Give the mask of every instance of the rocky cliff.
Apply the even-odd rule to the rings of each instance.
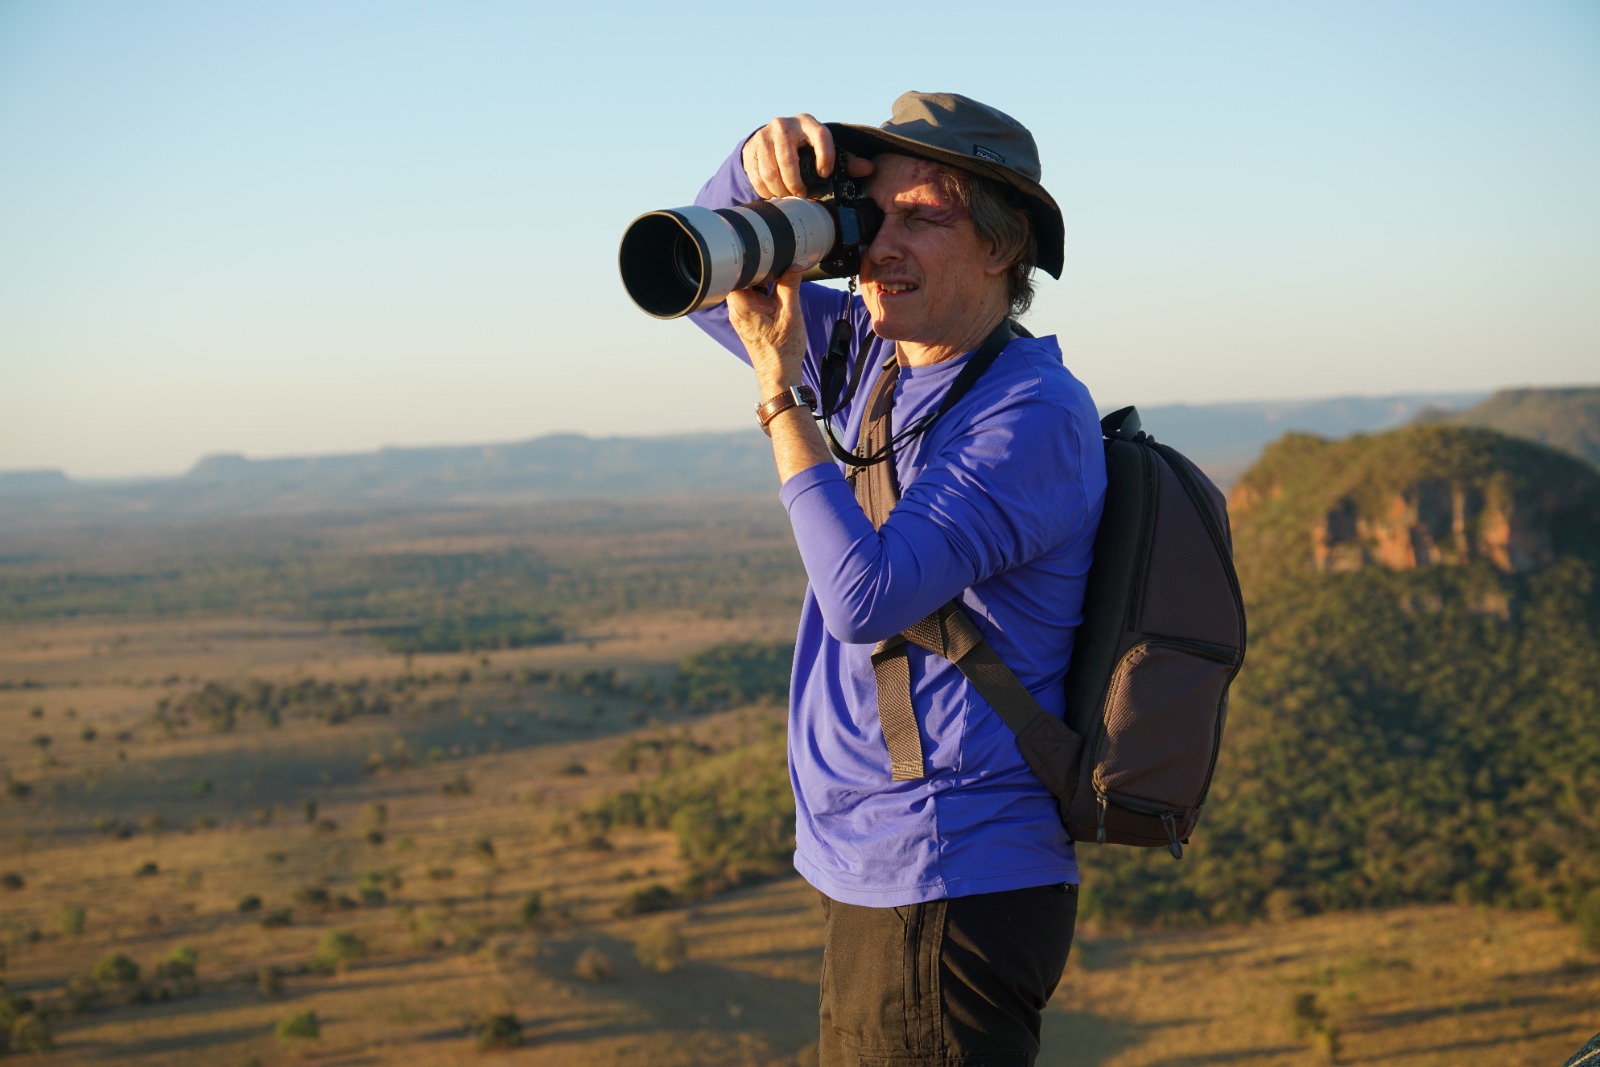
[[[1295,434],[1274,445],[1236,487],[1229,501],[1235,520],[1262,534],[1259,547],[1290,566],[1340,574],[1374,566],[1400,571],[1483,561],[1506,574],[1525,573],[1551,564],[1564,552],[1590,556],[1597,548],[1584,533],[1600,521],[1600,474],[1556,451],[1479,429],[1427,426],[1333,442]]]

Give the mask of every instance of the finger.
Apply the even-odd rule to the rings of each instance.
[[[783,191],[779,195],[804,196],[808,193],[800,169],[798,153],[801,147],[811,141],[807,131],[806,123],[817,126],[816,120],[808,114],[774,121],[773,125],[781,125],[781,143],[775,157],[775,161],[779,174],[778,184]],[[828,147],[831,158],[832,147],[830,138]]]
[[[795,269],[785,273],[777,280],[773,293],[775,308],[780,317],[786,321],[792,321],[798,318],[800,298],[799,293],[804,270]]]
[[[793,154],[795,135],[789,128],[792,119],[774,118],[752,136],[746,144],[743,159],[747,175],[757,196],[764,199],[785,195],[782,171],[779,159],[787,152]]]
[[[792,294],[798,291],[805,272],[804,268],[794,268],[785,272],[774,281],[778,291]]]
[[[832,172],[835,162],[833,137],[829,129],[809,114],[802,114],[795,117],[799,132],[814,152],[818,173],[824,177]]]
[[[851,177],[866,177],[873,173],[875,165],[873,160],[859,156],[851,155],[847,161],[847,174]]]

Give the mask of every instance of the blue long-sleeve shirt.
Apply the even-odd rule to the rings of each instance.
[[[834,899],[865,906],[890,906],[1078,879],[1073,847],[1058,818],[1055,799],[1024,763],[1012,732],[950,662],[912,645],[909,649],[912,695],[928,776],[894,783],[878,716],[871,647],[957,596],[989,643],[1045,708],[1058,714],[1106,482],[1097,414],[1086,388],[1067,371],[1054,338],[1012,340],[964,399],[894,457],[903,496],[881,529],[873,529],[836,463],[818,464],[791,477],[780,491],[809,581],[801,616],[791,686],[789,757],[797,808],[796,867],[809,882]],[[835,321],[846,312],[854,328],[856,358],[867,360],[861,388],[837,421],[846,444],[858,440],[866,397],[894,345],[875,336],[862,303],[826,286],[801,288],[807,344],[804,379],[820,392],[819,363]],[[897,432],[935,410],[970,354],[952,361],[900,370],[892,416]],[[696,198],[702,206],[723,207],[756,199],[736,151]],[[746,362],[748,357],[721,305],[694,315],[696,323]]]

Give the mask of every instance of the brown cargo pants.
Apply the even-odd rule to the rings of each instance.
[[[1076,885],[1056,885],[946,899],[895,908],[859,907],[822,897],[827,928],[820,995],[819,1067],[1030,1067],[1039,1051],[1040,1015],[1063,973],[1074,931],[1078,901]]]

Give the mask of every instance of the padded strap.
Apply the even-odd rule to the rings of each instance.
[[[1053,758],[1059,749],[1078,742],[1060,718],[1046,712],[987,643],[955,599],[874,648],[872,658],[881,727],[890,758],[892,781],[909,781],[925,777],[922,747],[911,696],[909,661],[905,650],[908,642],[953,662],[1016,735],[1027,763],[1064,801],[1072,796],[1072,782],[1061,781],[1063,761]],[[892,405],[899,368],[894,358],[885,364],[868,399],[856,455],[878,455],[892,438]],[[875,527],[883,526],[899,497],[893,459],[850,470],[849,481],[864,512]],[[998,330],[985,345],[986,363],[992,361],[1012,334]]]

